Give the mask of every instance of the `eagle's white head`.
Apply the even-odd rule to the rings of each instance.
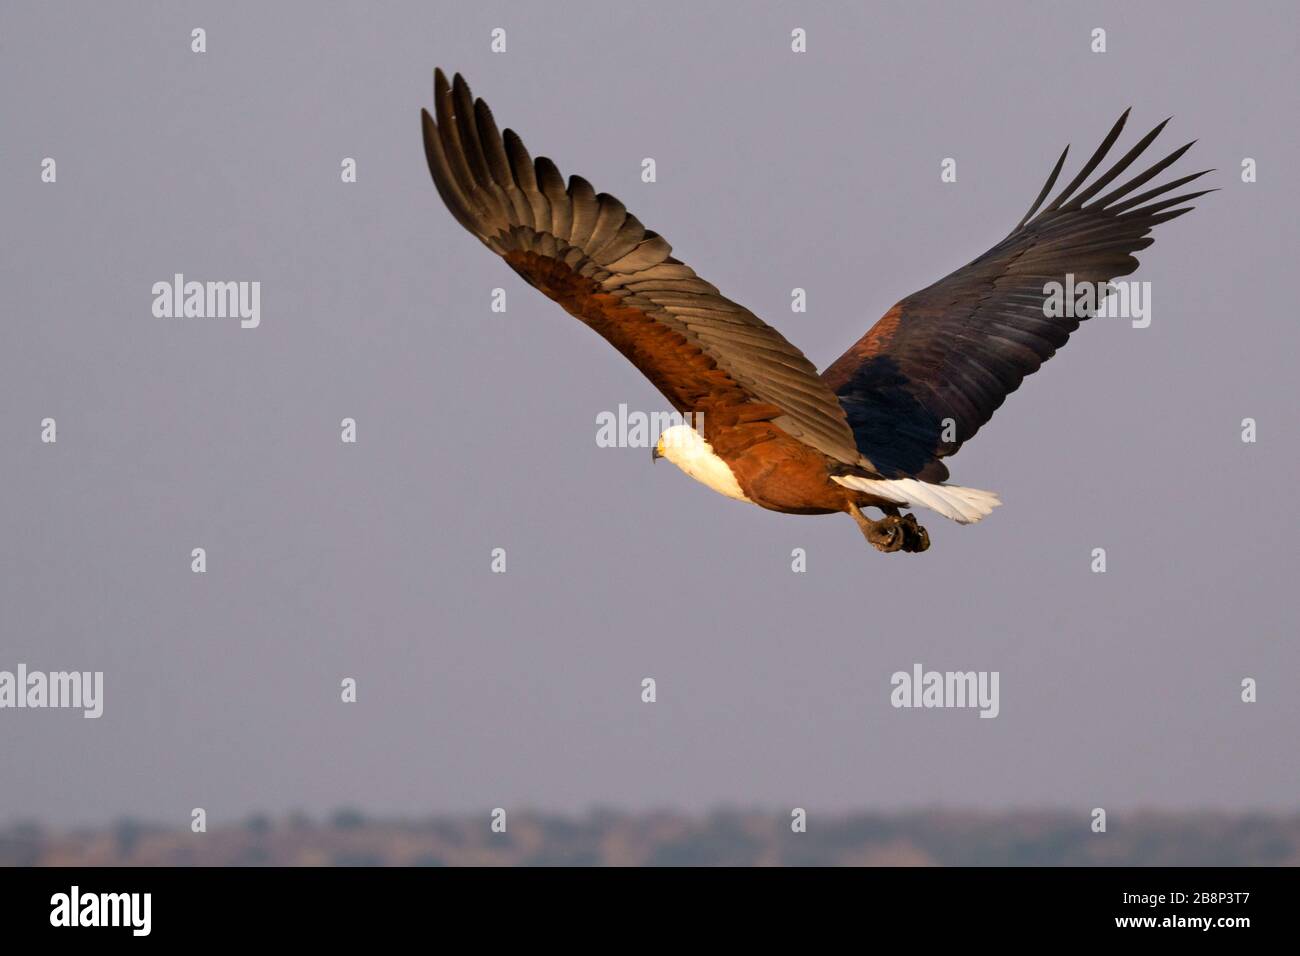
[[[714,452],[709,442],[692,426],[683,424],[670,427],[662,432],[652,453],[652,459],[665,458],[691,477],[719,493],[741,501],[748,501],[729,465]]]

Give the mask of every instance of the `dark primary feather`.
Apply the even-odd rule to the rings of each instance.
[[[967,265],[900,302],[822,375],[845,407],[861,453],[889,478],[906,475],[942,482],[949,472],[939,459],[954,454],[992,415],[1008,395],[1064,345],[1082,317],[1045,317],[1045,285],[1073,273],[1075,282],[1104,282],[1133,272],[1138,264],[1134,254],[1152,243],[1151,228],[1190,211],[1189,202],[1213,190],[1190,192],[1153,202],[1210,171],[1197,172],[1136,195],[1129,195],[1175,163],[1192,144],[1187,144],[1099,199],[1092,199],[1127,170],[1167,125],[1163,121],[1103,174],[1079,191],[1118,139],[1129,115],[1127,109],[1079,173],[1040,211],[1064,166],[1067,146],[1025,217],[1005,239]],[[946,419],[956,424],[952,440],[944,441]]]
[[[440,69],[435,72],[435,119],[423,112],[424,139],[429,166],[439,194],[457,220],[528,280],[611,341],[683,412],[701,410],[682,406],[712,399],[717,392],[751,406],[795,438],[850,466],[861,465],[855,439],[839,401],[804,355],[778,333],[671,256],[670,243],[641,224],[613,195],[597,194],[586,180],[574,175],[566,187],[555,164],[542,156],[533,161],[520,138],[510,130],[499,133],[490,109],[481,99],[476,101],[458,73],[450,86]],[[600,291],[580,301],[558,271],[592,280]],[[660,328],[644,329],[647,320]],[[714,366],[702,374],[700,364]]]

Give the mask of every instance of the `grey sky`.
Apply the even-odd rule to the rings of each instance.
[[[374,812],[741,805],[834,809],[915,806],[1295,807],[1300,784],[1294,594],[1296,509],[1297,13],[1293,4],[663,4],[6,4],[0,14],[0,262],[7,305],[0,331],[0,668],[104,670],[105,714],[0,710],[0,817],[89,823],[127,814],[184,824],[195,805],[215,819],[353,804]],[[638,449],[598,449],[594,417],[604,409],[663,409],[663,399],[605,343],[524,284],[451,220],[428,179],[418,129],[435,65],[458,70],[533,150],[617,196],[705,278],[773,323],[823,368],[894,303],[987,249],[1021,217],[1067,141],[1071,175],[1127,105],[1135,111],[1121,148],[1173,113],[1152,157],[1199,137],[1180,169],[1219,168],[1195,213],[1160,228],[1135,278],[1153,283],[1152,327],[1098,319],[1020,390],[951,464],[954,482],[999,491],[1006,504],[976,528],[925,519],[934,547],[922,556],[877,554],[846,517],[784,517],[723,499]],[[1001,671],[1001,715],[891,709],[889,675],[913,666]],[[262,323],[152,317],[150,286],[174,275],[262,282]],[[488,573],[491,548],[508,549],[508,574]],[[1241,678],[1259,679],[1259,703],[1239,701]],[[358,419],[358,444],[338,441],[342,417]],[[358,679],[359,703],[339,702],[342,677]],[[340,160],[358,159],[358,183],[340,183]],[[38,441],[44,417],[58,419],[57,445]],[[941,184],[938,163],[955,156],[959,181]],[[808,289],[808,313],[789,312],[793,287]],[[1108,573],[1089,572],[1092,548],[1107,548]],[[1089,52],[1090,30],[1107,29],[1108,53]],[[208,53],[190,53],[191,28],[206,28]],[[793,27],[808,30],[808,53],[789,52]],[[644,676],[658,680],[658,703],[639,702]],[[508,53],[490,53],[489,32],[507,29]],[[793,547],[807,549],[808,573],[790,573]],[[507,289],[508,313],[488,311],[495,286]],[[190,549],[202,546],[210,570],[191,574]],[[1258,160],[1259,182],[1239,181],[1245,156]],[[656,158],[658,183],[640,182],[642,158]],[[1240,442],[1246,416],[1259,420],[1259,442]],[[57,159],[57,184],[39,181],[45,156]]]

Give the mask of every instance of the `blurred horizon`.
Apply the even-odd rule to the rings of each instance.
[[[320,820],[298,811],[275,819],[259,813],[197,833],[125,818],[107,827],[49,829],[34,821],[14,821],[0,825],[0,866],[535,866],[558,865],[666,866],[761,865],[828,866],[1295,866],[1300,865],[1300,811],[1277,813],[1139,811],[1108,816],[1106,833],[1092,833],[1089,815],[1055,809],[1024,809],[994,812],[935,808],[891,813],[807,814],[805,832],[793,832],[790,812],[720,807],[701,815],[665,809],[635,814],[602,807],[571,816],[523,811],[507,812],[505,832],[492,832],[492,813],[375,819],[354,808],[342,807]]]

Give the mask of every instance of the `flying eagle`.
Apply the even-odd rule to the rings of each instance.
[[[1169,121],[1162,122],[1092,183],[1081,189],[1118,138],[1128,117],[1127,109],[1074,179],[1044,206],[1064,164],[1068,146],[1026,215],[1006,237],[972,262],[898,303],[823,373],[779,333],[672,256],[668,241],[643,226],[618,200],[575,175],[566,182],[550,158],[533,159],[512,129],[500,133],[490,110],[458,73],[450,86],[441,70],[434,71],[434,117],[422,109],[423,140],[434,185],[453,216],[527,281],[610,342],[654,384],[675,409],[701,425],[665,429],[651,457],[665,457],[693,478],[726,496],[788,514],[849,513],[872,545],[883,552],[926,550],[929,535],[904,508],[925,507],[961,524],[979,521],[1000,503],[994,493],[949,484],[944,458],[956,454],[1021,382],[1064,345],[1087,311],[1045,309],[1048,282],[1103,283],[1136,270],[1135,253],[1151,244],[1151,228],[1191,210],[1187,203],[1212,189],[1161,198],[1211,170],[1188,175],[1140,193],[1134,192],[1181,158],[1191,142],[1110,191],[1100,194],[1142,154]],[[883,512],[879,521],[862,513],[870,506]]]

